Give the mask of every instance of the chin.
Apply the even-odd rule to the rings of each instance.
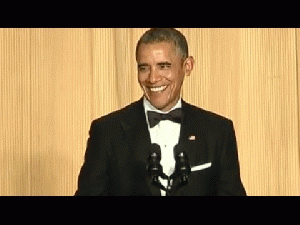
[[[151,104],[156,108],[162,111],[168,111],[164,109],[168,109],[168,106],[173,103],[170,102],[170,97],[165,95],[159,96],[152,95],[147,93],[146,97]]]
[[[156,106],[154,107],[160,110],[163,111],[163,109],[167,106],[163,105],[154,105],[153,103],[153,106]]]
[[[168,108],[169,103],[168,102],[164,102],[150,101],[151,104],[156,108],[162,111],[166,111],[168,110],[164,110]]]
[[[162,109],[163,108],[167,105],[166,104],[158,101],[156,101],[152,99],[147,98],[148,100],[151,104],[153,106],[158,109]]]
[[[150,102],[155,108],[160,109],[164,108],[166,105],[161,103],[158,103],[154,101],[150,101]]]

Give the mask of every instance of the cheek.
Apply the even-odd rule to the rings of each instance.
[[[183,82],[184,76],[184,74],[180,73],[181,71],[180,72],[175,75],[177,76],[173,76],[172,82],[175,90],[173,91],[179,91],[181,88]]]
[[[140,85],[143,85],[145,82],[145,80],[143,76],[139,75],[138,76],[138,81]]]

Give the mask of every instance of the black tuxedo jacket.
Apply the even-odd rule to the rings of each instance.
[[[123,196],[132,195],[160,195],[160,190],[151,184],[151,179],[146,169],[150,152],[151,140],[147,125],[143,104],[143,97],[141,99],[122,109],[100,118],[92,122],[85,156],[85,160],[80,172],[78,180],[78,188],[75,195],[119,195]],[[189,104],[182,100],[182,107],[183,117],[180,134],[179,144],[187,153],[191,167],[200,165],[211,162],[211,167],[202,170],[191,172],[190,179],[188,185],[174,192],[173,195],[192,195],[196,196],[207,195],[247,195],[241,181],[236,140],[232,121],[220,116]],[[195,136],[195,140],[190,140],[189,136]]]

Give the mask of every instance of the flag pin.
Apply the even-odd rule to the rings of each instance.
[[[191,137],[190,135],[188,139],[191,140],[191,141],[196,139],[196,138],[193,134]]]

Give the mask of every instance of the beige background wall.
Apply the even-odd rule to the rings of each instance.
[[[96,118],[122,107],[140,98],[142,93],[137,82],[135,55],[135,46],[138,39],[145,29],[17,29],[4,28],[0,30],[0,191],[0,195],[73,195],[76,189],[78,173],[82,164],[91,121]],[[187,37],[190,48],[190,54],[194,56],[196,64],[191,76],[186,78],[183,89],[183,98],[190,103],[233,119],[238,143],[242,180],[249,195],[300,195],[300,156],[300,130],[299,119],[300,79],[299,74],[300,64],[300,30],[291,28],[277,29],[193,29],[179,28]]]

